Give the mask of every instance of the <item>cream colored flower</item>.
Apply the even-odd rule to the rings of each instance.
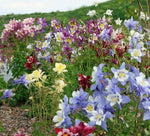
[[[55,80],[55,85],[52,87],[54,87],[56,92],[59,93],[65,91],[63,89],[67,84],[66,85],[63,79],[57,79],[59,80]]]
[[[44,72],[41,71],[43,70],[38,69],[40,70],[36,70],[32,72],[32,75],[33,79],[38,80],[42,78],[40,77],[42,77]]]
[[[55,63],[55,68],[52,69],[59,74],[64,73],[62,72],[67,72],[66,67],[66,65],[61,63]]]

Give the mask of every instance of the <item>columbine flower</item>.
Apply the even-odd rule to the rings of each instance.
[[[115,19],[115,23],[118,25],[121,25],[122,19],[121,21],[119,17],[116,21]]]
[[[128,72],[125,68],[125,63],[123,62],[119,70],[114,69],[116,68],[111,68],[111,70],[114,74],[114,77],[118,82],[119,80],[122,85],[125,85],[129,77]]]
[[[110,105],[113,106],[116,104],[118,104],[119,108],[121,108],[120,105],[124,103],[129,103],[130,102],[130,98],[127,96],[123,96],[117,92],[116,94],[109,94],[106,99],[107,99],[108,102],[110,102]]]
[[[12,90],[10,90],[6,89],[6,91],[5,89],[3,95],[0,99],[1,100],[7,98],[8,98],[15,95],[16,94],[12,93]]]
[[[138,48],[133,49],[129,49],[129,51],[131,54],[131,59],[135,59],[139,62],[141,63],[141,57],[144,56],[144,53],[142,53],[140,48],[136,47]]]
[[[27,86],[30,82],[31,81],[27,80],[26,75],[25,73],[24,75],[19,78],[21,79],[17,79],[12,81],[14,83],[11,85],[21,84],[28,88],[28,86]]]
[[[33,55],[35,56],[27,56],[27,61],[25,65],[26,68],[28,69],[32,69],[32,65],[36,63],[38,61],[34,58],[37,56]]]
[[[145,75],[142,73],[140,73],[139,76],[136,77],[136,81],[138,85],[142,86],[143,88],[148,87],[150,87],[149,82],[145,79]]]
[[[70,98],[70,102],[72,105],[73,110],[75,110],[79,108],[80,109],[81,108],[85,108],[87,106],[87,102],[88,94],[89,93],[85,92],[84,91],[81,87],[80,91],[74,91],[72,94],[73,98]]]
[[[86,88],[90,88],[91,85],[90,80],[90,76],[86,76],[81,74],[78,74],[79,77],[78,78],[79,85],[83,88],[84,91]]]
[[[56,131],[57,136],[73,136],[73,133],[68,129],[55,128],[55,133]]]
[[[138,21],[134,21],[132,16],[131,19],[124,22],[124,25],[129,29],[127,30],[132,29],[133,31],[136,27],[136,26],[139,22]]]
[[[55,117],[54,115],[53,122],[56,122],[55,126],[58,127],[60,127],[65,120],[65,117],[64,112],[60,110],[61,111],[57,111],[57,115]]]
[[[71,127],[68,129],[72,132],[74,132],[72,133],[76,135],[77,133],[77,136],[88,136],[95,130],[95,126],[88,126],[90,125],[83,123],[85,122],[80,122],[77,126]]]
[[[144,114],[143,120],[149,120],[150,118],[150,101],[145,101],[143,102],[142,103],[143,107],[146,111]]]
[[[31,75],[32,76],[32,80],[33,78],[35,82],[36,81],[42,78],[44,72],[41,71],[43,70],[38,69],[40,70],[34,70]]]
[[[92,80],[90,81],[95,82],[97,79],[97,71],[98,67],[94,66],[93,69],[94,71],[92,73]]]
[[[146,18],[146,17],[145,13],[141,11],[140,14],[140,18],[139,16],[140,20],[142,19],[145,20]]]
[[[63,79],[58,79],[56,80],[55,81],[55,85],[52,87],[54,87],[56,92],[59,93],[65,91],[63,89],[67,84],[66,85]]]
[[[92,112],[92,116],[90,117],[90,121],[95,121],[96,123],[94,124],[99,125],[101,126],[102,125],[102,121],[105,121],[105,115],[102,109],[97,110],[99,111],[94,111]]]
[[[90,103],[88,103],[87,107],[85,109],[87,113],[92,113],[94,110],[94,104]]]
[[[64,73],[62,72],[67,72],[66,67],[66,65],[61,63],[55,63],[55,68],[52,69],[59,74]]]
[[[109,9],[104,13],[107,15],[112,15],[113,10],[109,10]]]
[[[92,10],[88,12],[87,15],[89,15],[90,17],[94,17],[92,16],[96,15],[96,11],[94,10]]]

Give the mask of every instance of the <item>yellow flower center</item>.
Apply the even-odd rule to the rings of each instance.
[[[145,81],[141,81],[141,84],[144,85],[147,83]]]
[[[63,134],[63,136],[68,136],[68,134]]]
[[[100,28],[104,28],[104,24],[100,24]]]
[[[117,98],[115,96],[112,100],[113,102],[117,102]]]
[[[96,118],[98,121],[101,117],[101,115],[97,115]]]
[[[121,72],[119,74],[120,79],[121,78],[123,78],[125,74]]]
[[[60,117],[58,117],[58,122],[61,122],[62,120],[62,118]]]
[[[61,37],[60,36],[56,38],[58,39],[56,40],[61,41]]]
[[[87,108],[88,111],[92,111],[93,110],[93,106],[92,105],[88,105]]]
[[[138,57],[139,56],[139,52],[137,51],[136,51],[133,53],[135,57]]]
[[[67,41],[69,43],[71,43],[71,38],[68,38]]]

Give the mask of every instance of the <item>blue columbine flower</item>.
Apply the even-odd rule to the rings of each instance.
[[[102,40],[104,41],[108,40],[112,40],[111,39],[109,35],[110,29],[104,29],[101,33],[100,35]]]
[[[96,84],[91,85],[90,89],[94,91],[93,94],[94,98],[95,97],[99,95],[101,95],[102,91],[104,90],[106,86],[108,81],[103,77],[108,73],[104,73],[103,74],[102,69],[105,64],[101,63],[98,67],[94,67],[94,70],[92,74],[92,82],[95,81],[96,81]]]
[[[141,63],[141,57],[144,56],[144,52],[143,54],[141,50],[141,45],[139,44],[135,47],[137,48],[131,49],[129,49],[129,53],[131,54],[131,59],[135,59],[139,62]]]
[[[86,107],[88,102],[87,101],[88,97],[88,93],[86,92],[81,88],[80,91],[74,91],[72,94],[73,98],[70,98],[70,103],[72,104],[71,107],[72,109],[73,107],[73,111],[84,108]]]
[[[146,44],[150,46],[150,40],[149,42],[148,40]]]
[[[109,94],[107,97],[107,101],[110,103],[110,106],[115,106],[113,105],[118,104],[118,106],[121,110],[121,104],[128,103],[130,102],[130,98],[128,96],[124,96],[117,92],[118,93],[113,94]]]
[[[114,78],[113,76],[114,80],[116,80],[116,84],[118,81],[124,86],[128,80],[129,77],[128,72],[125,68],[125,62],[123,62],[119,70],[118,70],[114,68],[115,67],[111,68],[111,70],[114,74]]]
[[[129,30],[130,29],[134,30],[136,28],[136,24],[137,26],[139,22],[138,21],[134,21],[133,18],[134,17],[130,17],[132,18],[124,22],[124,24],[127,28]]]
[[[150,101],[145,101],[142,103],[143,107],[146,111],[144,114],[143,120],[149,120],[150,118]]]
[[[10,90],[6,89],[6,91],[5,89],[3,95],[0,99],[1,100],[7,98],[8,98],[15,95],[16,94],[12,93],[12,90]]]
[[[26,79],[26,74],[24,74],[24,75],[19,78],[21,79],[17,79],[10,82],[13,82],[11,85],[21,84],[28,88],[29,80]]]

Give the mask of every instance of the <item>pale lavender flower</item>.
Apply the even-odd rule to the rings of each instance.
[[[5,89],[3,95],[0,99],[1,100],[7,98],[8,98],[15,95],[14,92],[13,94],[11,88],[10,90],[6,89],[6,91]]]
[[[134,17],[130,17],[132,18],[124,22],[124,24],[127,28],[129,30],[130,29],[134,30],[136,28],[136,24],[137,26],[139,22],[138,21],[134,21],[133,18]]]

